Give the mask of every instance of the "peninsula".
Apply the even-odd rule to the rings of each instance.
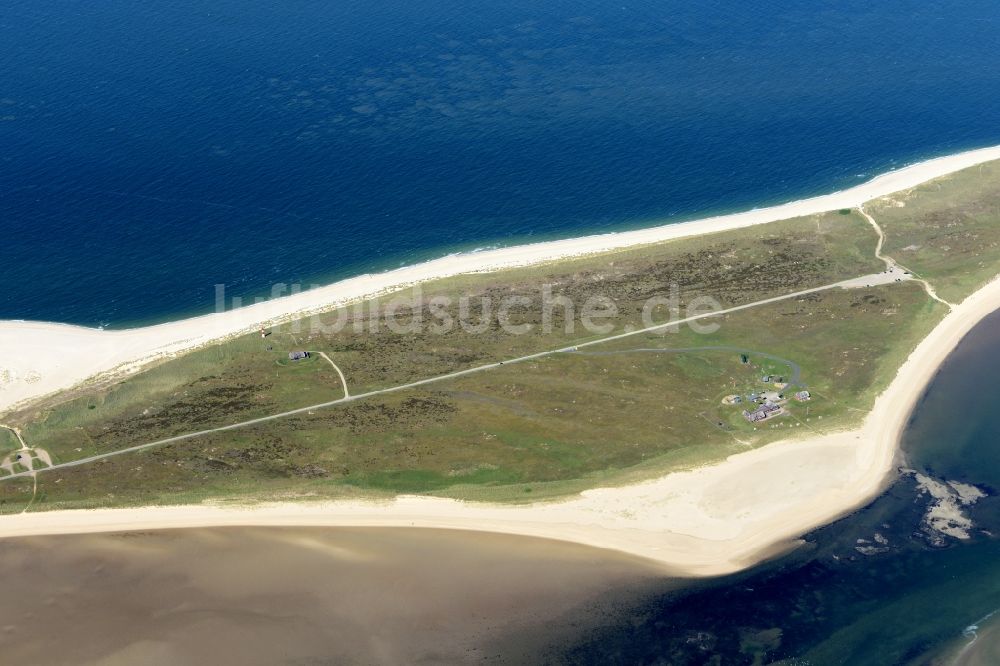
[[[204,317],[135,330],[105,331],[35,322],[0,322],[0,526],[0,536],[215,525],[423,526],[492,531],[562,539],[648,557],[681,575],[712,575],[740,569],[793,544],[796,537],[868,501],[891,479],[898,441],[909,414],[937,367],[966,332],[1000,303],[1000,146],[914,164],[847,191],[746,213],[649,229],[456,256]]]

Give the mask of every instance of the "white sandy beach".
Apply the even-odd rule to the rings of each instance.
[[[893,468],[897,445],[911,410],[944,359],[973,326],[1000,306],[1000,279],[983,288],[952,311],[913,352],[887,390],[880,397],[860,429],[836,434],[784,441],[731,457],[719,464],[624,487],[595,489],[567,501],[511,506],[471,503],[407,495],[385,503],[363,502],[287,503],[246,508],[207,505],[31,513],[0,518],[0,536],[12,536],[189,527],[251,525],[420,527],[478,530],[557,539],[620,551],[656,560],[673,572],[696,576],[728,573],[751,565],[782,544],[865,503],[880,491]]]
[[[359,276],[320,288],[230,311],[147,327],[113,332],[61,324],[0,320],[0,416],[13,405],[70,387],[105,371],[137,369],[151,360],[193,349],[218,339],[314,313],[437,278],[534,264],[569,257],[739,228],[796,217],[858,206],[872,199],[914,187],[926,181],[988,161],[1000,159],[1000,145],[929,160],[878,176],[867,183],[839,192],[747,212],[626,232],[597,235],[444,257],[432,261],[379,274]]]
[[[626,487],[591,490],[567,501],[518,506],[475,504],[423,497],[402,497],[388,503],[352,502],[288,504],[251,508],[198,506],[21,514],[0,518],[0,536],[222,525],[298,525],[413,526],[492,531],[562,539],[652,558],[676,571],[694,575],[712,575],[734,571],[754,563],[775,547],[866,502],[881,489],[893,467],[897,444],[911,410],[942,361],[973,326],[1000,306],[1000,281],[995,281],[955,308],[914,351],[859,430],[825,436],[793,439],[734,456],[719,464]],[[0,393],[0,409],[67,387],[112,368],[136,367],[159,355],[177,353],[221,337],[424,280],[466,272],[488,270],[735,228],[853,206],[977,164],[1000,158],[1000,146],[923,162],[882,176],[850,190],[767,209],[633,232],[588,237],[451,257],[379,275],[351,279],[329,287],[227,313],[129,331],[107,332],[55,324],[0,322],[0,370],[6,368],[12,379]]]

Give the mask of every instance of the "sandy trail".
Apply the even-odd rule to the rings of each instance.
[[[316,353],[321,356],[332,366],[339,376],[341,381],[345,399],[350,397],[350,394],[345,376],[339,366],[324,352],[320,351],[311,353]]]
[[[908,268],[898,263],[894,258],[886,256],[882,252],[885,239],[885,235],[881,227],[873,217],[865,210],[863,206],[858,206],[858,210],[863,217],[867,220],[877,233],[878,239],[875,253],[876,257],[884,262],[889,272],[904,271],[921,284],[928,295],[935,300],[945,305],[950,309],[955,306],[940,297],[929,282]]]
[[[5,429],[12,433],[20,444],[22,449],[26,449],[28,448],[24,441],[23,437],[19,429],[11,426],[0,424],[0,429]]]

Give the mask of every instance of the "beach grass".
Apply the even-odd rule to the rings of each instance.
[[[101,450],[89,425],[105,426],[116,419],[129,421],[115,430],[115,446],[149,440],[150,433],[168,435],[192,426],[199,428],[338,398],[339,382],[332,368],[316,359],[303,366],[282,362],[291,348],[329,352],[343,370],[353,393],[393,386],[485,363],[598,338],[577,326],[574,334],[565,333],[566,310],[553,307],[551,333],[543,332],[538,307],[512,310],[511,322],[535,327],[526,335],[503,334],[494,317],[484,332],[469,332],[458,327],[443,336],[426,331],[403,336],[369,321],[372,304],[387,305],[390,296],[363,305],[360,318],[353,307],[343,308],[320,318],[323,327],[346,321],[339,333],[313,333],[310,322],[282,327],[263,340],[256,333],[223,342],[161,364],[115,385],[92,388],[75,397],[70,391],[10,418],[22,425],[34,440],[46,439],[57,431],[88,430],[76,438],[82,453]],[[451,278],[423,285],[420,314],[430,320],[427,301],[437,296],[469,297],[474,320],[481,300],[521,295],[537,305],[547,284],[554,298],[567,298],[579,306],[589,296],[598,294],[615,300],[619,315],[608,320],[618,330],[639,325],[643,303],[676,285],[681,308],[696,297],[711,296],[727,307],[880,270],[881,265],[871,257],[876,237],[859,216],[827,214],[716,234],[498,273]],[[400,308],[396,320],[405,327],[417,311],[405,306]],[[453,305],[448,314],[458,317],[458,305]]]
[[[951,302],[958,302],[997,276],[997,261],[1000,256],[1000,162],[988,162],[930,182],[907,191],[873,201],[866,207],[879,223],[886,236],[883,252],[932,282],[941,296]]]
[[[29,478],[21,478],[17,479],[13,479],[0,483],[0,515],[20,513],[26,509],[31,502],[33,494],[33,481]]]
[[[0,428],[0,458],[4,457],[7,454],[20,448],[21,446],[13,432],[4,428]]]
[[[806,301],[766,306],[728,315],[718,332],[706,336],[683,330],[666,336],[640,336],[593,348],[624,353],[604,356],[566,354],[304,414],[238,430],[217,433],[42,476],[43,501],[47,506],[141,504],[220,497],[270,498],[295,494],[308,497],[387,496],[399,493],[429,493],[471,499],[527,501],[655,476],[665,470],[699,465],[782,438],[810,432],[824,432],[856,425],[896,367],[893,350],[914,345],[942,315],[943,307],[930,301],[915,282],[863,290],[835,290]],[[690,347],[696,342],[704,346],[741,344],[793,357],[814,397],[807,403],[788,402],[785,416],[755,427],[743,420],[741,406],[723,406],[724,395],[765,390],[761,375],[783,371],[783,365],[750,353],[746,365],[735,351],[718,351],[672,354],[629,353],[631,348]]]
[[[777,440],[855,428],[911,351],[948,310],[928,296],[917,281],[818,292],[724,315],[716,332],[699,334],[687,326],[666,334],[646,333],[587,347],[584,353],[565,353],[222,432],[41,475],[39,508],[164,504],[207,500],[258,501],[299,498],[384,497],[410,493],[515,503],[565,495],[600,485],[620,485],[703,464]],[[57,463],[336,399],[344,395],[335,369],[318,354],[298,363],[287,360],[289,350],[324,352],[343,370],[352,394],[381,389],[523,355],[580,344],[602,336],[566,327],[580,313],[554,308],[548,330],[539,304],[544,291],[578,305],[594,294],[613,300],[618,312],[602,321],[618,332],[641,326],[642,305],[675,289],[679,309],[706,295],[728,308],[884,270],[874,255],[876,233],[856,210],[839,211],[494,273],[459,276],[427,283],[396,306],[396,325],[431,319],[434,298],[452,298],[444,313],[458,318],[457,298],[468,297],[479,330],[393,332],[374,316],[398,297],[389,295],[322,315],[316,321],[282,326],[265,337],[247,334],[162,363],[123,381],[79,389],[11,416],[32,445],[47,449]],[[887,233],[884,251],[929,280],[945,298],[958,299],[996,274],[1000,265],[997,166],[989,163],[865,207]],[[796,374],[811,400],[785,402],[783,415],[752,426],[741,414],[746,405],[723,405],[725,396],[775,390],[762,378],[787,379]],[[531,304],[510,310],[509,324],[531,326],[527,334],[510,335],[495,314],[474,304],[513,296]]]

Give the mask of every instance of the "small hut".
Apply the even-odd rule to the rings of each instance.
[[[296,361],[305,359],[309,357],[309,352],[303,351],[291,351],[288,355],[290,361]]]

